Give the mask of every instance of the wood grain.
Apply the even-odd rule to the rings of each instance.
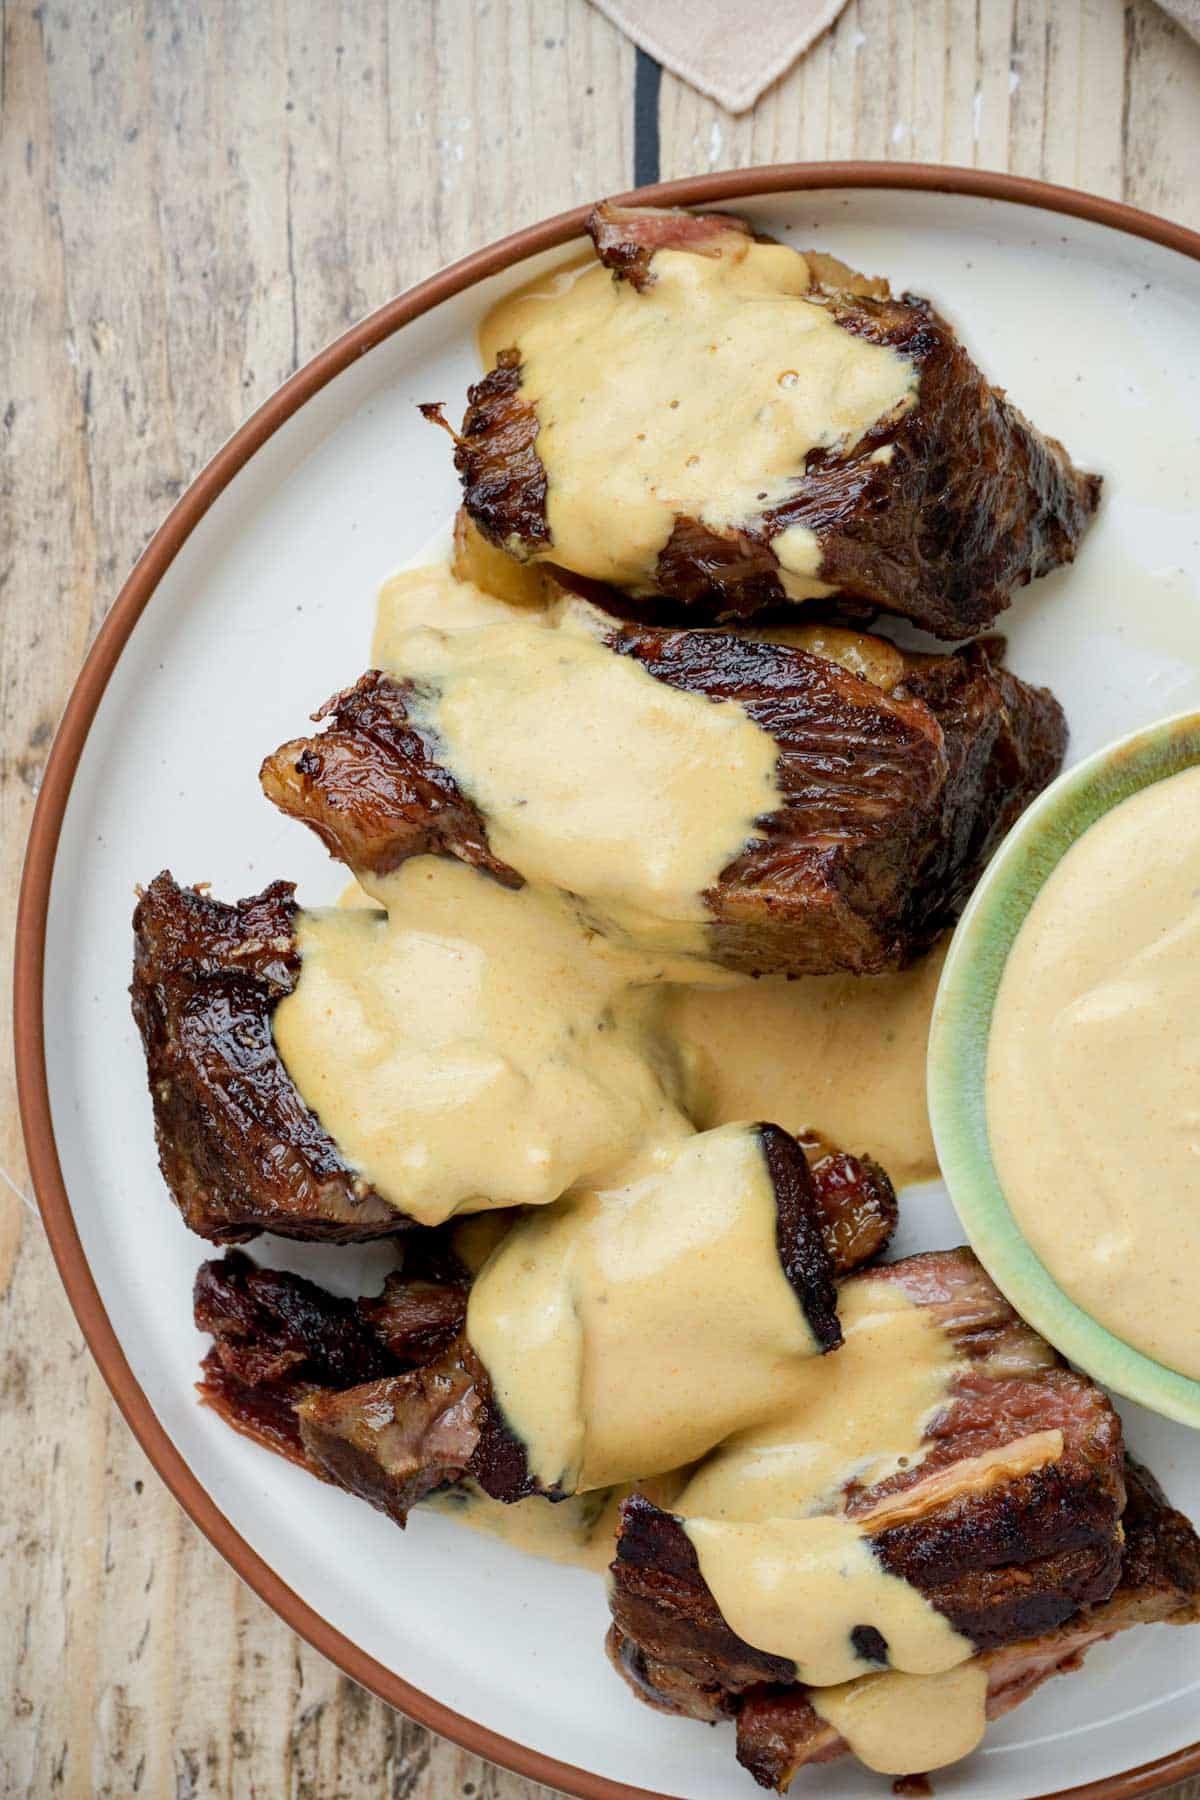
[[[118,6],[0,0],[0,909],[10,931],[24,837],[53,728],[96,625],[162,513],[217,445],[294,367],[349,321],[447,260],[538,216],[631,181],[634,51],[584,0],[423,0],[389,6],[350,0],[138,0]],[[535,1789],[430,1737],[341,1679],[244,1589],[177,1511],[116,1414],[75,1329],[30,1203],[8,1069],[0,1099],[0,1468],[0,1710],[0,1792],[7,1796],[176,1796],[529,1800]],[[851,0],[839,23],[748,115],[734,119],[666,74],[659,99],[663,175],[780,159],[863,156],[974,162],[1092,188],[1199,224],[1200,51],[1145,0]],[[0,1001],[8,1018],[7,952]]]

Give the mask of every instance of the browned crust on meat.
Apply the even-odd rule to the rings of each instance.
[[[836,1279],[872,1261],[885,1250],[898,1221],[898,1204],[894,1188],[885,1171],[870,1158],[851,1155],[842,1151],[831,1151],[813,1158],[811,1171],[814,1199],[821,1216],[822,1232]]]
[[[879,422],[852,448],[811,451],[790,499],[740,530],[718,531],[682,515],[658,559],[654,590],[710,620],[743,618],[789,602],[770,541],[795,524],[815,532],[821,548],[820,579],[853,601],[900,614],[945,638],[964,638],[987,628],[1020,586],[1071,559],[1099,501],[1101,478],[1075,469],[1061,444],[1040,434],[979,371],[947,322],[923,298],[856,291],[819,285],[810,300],[827,308],[839,327],[903,355],[918,371],[918,401]],[[546,518],[546,475],[536,451],[537,415],[520,394],[518,352],[509,349],[497,370],[473,387],[455,457],[468,511],[485,535],[517,556],[552,550]],[[747,229],[728,217],[612,208],[595,211],[590,226],[600,260],[641,291],[653,282],[651,256],[663,246],[718,255],[722,241]]]
[[[924,661],[890,694],[821,655],[730,634],[613,623],[606,640],[614,654],[629,656],[666,685],[716,701],[735,700],[776,741],[782,805],[757,823],[757,834],[703,898],[713,916],[709,954],[727,966],[749,973],[876,973],[901,966],[928,947],[956,916],[1002,833],[1059,769],[1066,741],[1065,721],[1054,696],[1021,682],[1001,667],[995,642]],[[264,763],[264,789],[283,810],[309,824],[351,869],[386,872],[406,856],[432,849],[456,855],[511,885],[521,877],[491,855],[483,819],[408,717],[406,686],[375,672],[330,704],[331,727],[323,735],[291,742]]]
[[[1120,1420],[1108,1398],[1097,1385],[1063,1366],[1060,1357],[1015,1313],[970,1251],[925,1252],[870,1271],[872,1281],[895,1281],[916,1304],[926,1307],[954,1342],[966,1364],[952,1382],[949,1404],[927,1429],[928,1450],[919,1465],[866,1488],[854,1483],[846,1490],[846,1508],[872,1531],[874,1548],[889,1569],[920,1586],[937,1605],[942,1589],[953,1593],[959,1627],[983,1647],[996,1632],[1002,1640],[1012,1635],[1005,1611],[1010,1599],[1030,1609],[1021,1628],[1040,1631],[1048,1623],[1037,1616],[1038,1599],[1020,1579],[1014,1587],[1005,1572],[1010,1564],[1084,1552],[1110,1541],[1125,1504]],[[922,1508],[897,1504],[931,1486],[934,1477],[1007,1444],[1016,1444],[1047,1430],[1061,1431],[1065,1447],[1059,1459],[1005,1480],[982,1496],[972,1492],[935,1509],[937,1522],[949,1527],[945,1543],[937,1542]],[[1106,1573],[1101,1566],[1094,1591],[1063,1580],[1080,1602],[1100,1600]],[[1070,1582],[1090,1582],[1087,1561],[1074,1564]]]
[[[715,702],[736,700],[780,748],[776,774],[783,804],[758,822],[758,834],[704,897],[716,921],[710,937],[719,960],[749,972],[816,973],[839,969],[866,973],[901,959],[900,929],[904,902],[919,871],[918,846],[936,826],[946,773],[946,756],[938,721],[923,703],[894,698],[836,663],[801,650],[732,635],[625,625],[609,637],[614,652],[632,657],[664,684]]]
[[[950,656],[927,658],[909,670],[895,694],[928,706],[941,727],[948,765],[939,832],[930,844],[913,892],[923,897],[922,920],[909,928],[926,936],[939,917],[947,927],[957,916],[997,846],[1028,805],[1060,771],[1067,743],[1067,727],[1062,707],[1050,690],[1021,681],[1003,666],[1004,640],[980,640]],[[934,895],[937,902],[930,907],[923,898]]]
[[[405,1229],[410,1222],[347,1166],[330,1136],[305,1104],[275,1049],[271,1023],[275,1007],[294,985],[299,971],[293,885],[277,881],[252,899],[225,906],[195,888],[182,888],[164,871],[148,886],[135,908],[132,1007],[145,1050],[160,1164],[167,1185],[189,1228],[217,1243],[239,1243],[266,1229],[278,1235],[345,1242],[371,1238]]]
[[[1053,1676],[1078,1670],[1092,1645],[1142,1623],[1194,1623],[1200,1616],[1200,1541],[1187,1519],[1172,1509],[1151,1474],[1127,1458],[1124,1477],[1128,1498],[1123,1520],[1124,1547],[1119,1585],[1108,1600],[1083,1608],[1062,1626],[985,1653],[983,1660],[988,1672],[987,1714],[992,1720],[1013,1709]],[[825,1762],[849,1752],[844,1740],[813,1708],[803,1688],[794,1684],[753,1689],[744,1695],[737,1711],[737,1756],[762,1786],[784,1791],[800,1767]],[[689,1709],[685,1692],[677,1686],[672,1694],[676,1707],[704,1718],[711,1696],[700,1691]],[[662,1706],[663,1695],[654,1696],[653,1681],[660,1671],[640,1668],[642,1696]],[[619,1668],[631,1679],[623,1643],[611,1647]]]
[[[651,260],[656,249],[667,247],[711,257],[719,256],[730,239],[739,240],[752,236],[748,222],[737,216],[719,212],[693,213],[680,209],[624,208],[607,201],[593,209],[587,224],[600,260],[619,279],[627,280],[639,293],[654,283]]]
[[[849,1748],[836,1729],[817,1713],[802,1686],[778,1687],[747,1693],[737,1715],[736,1753],[738,1762],[746,1768],[760,1786],[785,1793],[798,1769],[831,1761],[847,1753]]]
[[[753,973],[879,972],[902,965],[927,948],[956,917],[1002,834],[1060,768],[1067,738],[1064,716],[1052,694],[1021,682],[999,666],[998,647],[984,644],[930,660],[889,695],[822,656],[737,636],[625,625],[610,640],[615,651],[635,656],[658,680],[714,700],[735,700],[779,744],[778,780],[784,804],[757,823],[759,834],[704,897],[715,917],[713,951],[724,964]]]
[[[912,1582],[980,1650],[1053,1629],[1083,1606],[1109,1597],[1120,1575],[1121,1549],[1116,1517],[1109,1517],[1106,1530],[1083,1545],[1034,1556],[1008,1532],[1009,1517],[1025,1503],[1045,1538],[1044,1514],[1076,1496],[1080,1484],[1059,1483],[1051,1493],[1027,1482],[1015,1484],[1011,1503],[997,1520],[991,1495],[979,1496],[907,1530],[924,1532],[918,1550],[906,1545],[891,1555],[885,1537],[872,1540],[886,1569]],[[747,1645],[726,1623],[701,1574],[696,1554],[681,1523],[638,1494],[624,1503],[610,1602],[618,1635],[636,1645],[649,1665],[673,1669],[682,1681],[722,1691],[728,1703],[746,1687],[762,1682],[792,1682],[795,1672],[787,1661]],[[938,1569],[939,1553],[953,1555],[954,1572]],[[1081,1529],[1071,1520],[1072,1537]]]
[[[259,774],[265,794],[284,813],[301,819],[318,835],[332,855],[352,867],[385,875],[407,857],[430,853],[453,854],[510,887],[521,886],[521,877],[489,852],[485,824],[476,806],[463,795],[453,775],[434,758],[423,736],[408,722],[407,701],[413,687],[371,670],[352,687],[333,696],[313,718],[330,724],[319,736],[293,740],[266,758]]]
[[[434,1490],[469,1478],[497,1501],[510,1503],[536,1495],[551,1501],[564,1497],[559,1490],[546,1488],[529,1473],[524,1447],[512,1433],[495,1401],[487,1373],[462,1332],[439,1357],[421,1367],[343,1391],[323,1389],[306,1396],[297,1406],[300,1435],[307,1455],[322,1476],[367,1501],[403,1527],[412,1506]]]
[[[1097,1603],[1113,1591],[1120,1564],[1119,1522],[1124,1505],[1121,1424],[1107,1397],[1084,1378],[1064,1369],[1049,1369],[1022,1381],[969,1374],[956,1383],[947,1416],[932,1428],[933,1448],[907,1489],[899,1479],[854,1497],[848,1510],[859,1515],[894,1493],[920,1494],[921,1483],[965,1459],[1045,1429],[1063,1429],[1065,1448],[1061,1457],[1014,1478],[1010,1476],[983,1494],[968,1493],[924,1516],[871,1532],[873,1547],[884,1567],[915,1585],[981,1649],[1052,1628],[1080,1605]]]
[[[1146,1467],[1127,1457],[1126,1466],[1127,1505],[1123,1518],[1125,1541],[1121,1589],[1107,1606],[1096,1609],[1094,1619],[1118,1630],[1135,1623],[1168,1622],[1186,1624],[1200,1620],[1200,1539],[1190,1520],[1170,1504],[1160,1484]]]
[[[919,378],[918,403],[898,417],[881,421],[847,454],[814,450],[793,498],[763,517],[767,540],[797,524],[815,532],[821,543],[820,577],[835,589],[904,616],[943,637],[969,636],[987,628],[1010,601],[1013,590],[1071,560],[1100,498],[1101,478],[1075,469],[1062,445],[1038,432],[979,371],[948,324],[927,301],[908,294],[901,300],[829,294],[823,299],[839,326],[874,343],[888,346],[915,364]],[[872,462],[874,453],[890,448],[890,461]]]
[[[884,1567],[915,1585],[980,1651],[1041,1634],[1111,1594],[1120,1574],[1124,1493],[1121,1427],[1111,1404],[1095,1385],[1058,1365],[1052,1351],[1012,1312],[969,1251],[931,1253],[871,1271],[871,1279],[897,1280],[917,1303],[931,1307],[968,1362],[930,1433],[931,1449],[918,1467],[869,1488],[851,1485],[846,1494],[846,1511],[861,1518]],[[610,1599],[618,1649],[627,1670],[636,1663],[637,1684],[672,1693],[681,1708],[695,1689],[700,1717],[735,1709],[737,1696],[750,1684],[793,1682],[792,1666],[744,1643],[724,1621],[681,1522],[638,1494],[624,1504]],[[1019,1475],[1001,1474],[982,1484],[971,1472],[972,1459],[1047,1431],[1061,1432],[1062,1454]],[[904,1495],[904,1513],[889,1511],[881,1502]],[[957,1485],[936,1479],[962,1466]]]
[[[610,1606],[618,1635],[637,1647],[648,1666],[671,1666],[683,1681],[721,1692],[728,1700],[746,1688],[764,1682],[793,1682],[795,1671],[790,1661],[750,1646],[728,1626],[700,1572],[698,1557],[680,1522],[638,1493],[622,1503],[616,1559],[611,1566]]]
[[[467,1285],[465,1271],[436,1243],[427,1249],[419,1235],[407,1243],[404,1269],[388,1276],[379,1297],[342,1299],[298,1275],[259,1267],[237,1250],[200,1266],[193,1287],[194,1325],[214,1340],[202,1363],[201,1398],[241,1433],[320,1473],[304,1452],[295,1411],[298,1402],[316,1391],[354,1386],[431,1360],[457,1336],[465,1317]]]
[[[299,1275],[258,1267],[237,1251],[201,1266],[194,1288],[194,1323],[214,1339],[202,1365],[201,1398],[236,1430],[373,1504],[403,1526],[409,1508],[436,1487],[471,1476],[498,1499],[515,1500],[534,1491],[521,1448],[496,1412],[486,1374],[464,1337],[469,1278],[438,1232],[419,1232],[406,1245],[404,1267],[388,1277],[379,1296],[342,1300]]]
[[[838,1348],[842,1342],[831,1260],[822,1229],[825,1210],[818,1205],[808,1162],[797,1141],[776,1125],[759,1123],[755,1128],[775,1197],[776,1215],[775,1241],[780,1262],[822,1353]]]
[[[479,529],[490,542],[523,556],[549,544],[550,534],[546,519],[546,473],[535,448],[539,426],[535,411],[520,396],[520,364],[515,352],[501,350],[496,367],[468,390],[468,407],[454,453],[454,463],[471,498],[468,510]]]

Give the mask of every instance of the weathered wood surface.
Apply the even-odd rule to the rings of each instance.
[[[390,5],[361,0],[0,1],[0,909],[10,930],[22,847],[48,742],[85,649],[124,575],[165,509],[227,433],[298,364],[349,321],[442,263],[521,223],[632,181],[634,52],[583,0],[418,0]],[[115,1412],[79,1338],[32,1210],[7,1067],[0,1099],[0,1785],[3,1795],[349,1797],[531,1796],[531,1786],[431,1738],[343,1680],[250,1595],[178,1512]],[[837,25],[752,113],[736,120],[665,75],[659,105],[663,176],[779,159],[861,156],[974,162],[1092,188],[1200,225],[1200,52],[1146,0],[853,0]],[[6,947],[0,1005],[8,1015]]]

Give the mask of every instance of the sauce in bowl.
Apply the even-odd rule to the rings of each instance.
[[[992,1015],[986,1070],[987,1129],[997,1176],[1014,1219],[1042,1264],[1067,1295],[1123,1341],[1190,1378],[1200,1379],[1200,1315],[1196,1279],[1200,1240],[1200,766],[1146,786],[1098,818],[1064,854],[1034,899],[1008,955]]]

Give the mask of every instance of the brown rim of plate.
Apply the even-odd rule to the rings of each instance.
[[[414,1687],[355,1645],[288,1587],[218,1509],[163,1428],[126,1360],[85,1258],[62,1175],[53,1130],[44,1050],[43,971],[48,906],[56,851],[73,779],[93,718],[122,649],[168,567],[209,507],[274,432],[351,363],[413,320],[493,274],[581,235],[590,206],[584,205],[525,228],[446,267],[368,315],[289,377],[211,458],[149,541],[102,625],[72,690],[48,759],[30,830],[18,905],[14,978],[14,1046],[19,1107],[31,1177],[54,1258],[83,1334],[115,1401],[153,1466],[189,1516],[236,1572],[289,1626],[342,1671],[390,1705],[468,1750],[527,1778],[587,1800],[671,1800],[556,1760],[459,1714]],[[617,197],[623,202],[695,206],[803,190],[864,189],[936,192],[1015,203],[1100,224],[1200,260],[1200,233],[1121,202],[1013,175],[949,166],[858,161],[764,166],[662,183]],[[1200,1771],[1199,1741],[1152,1762],[1039,1800],[1130,1800]]]

